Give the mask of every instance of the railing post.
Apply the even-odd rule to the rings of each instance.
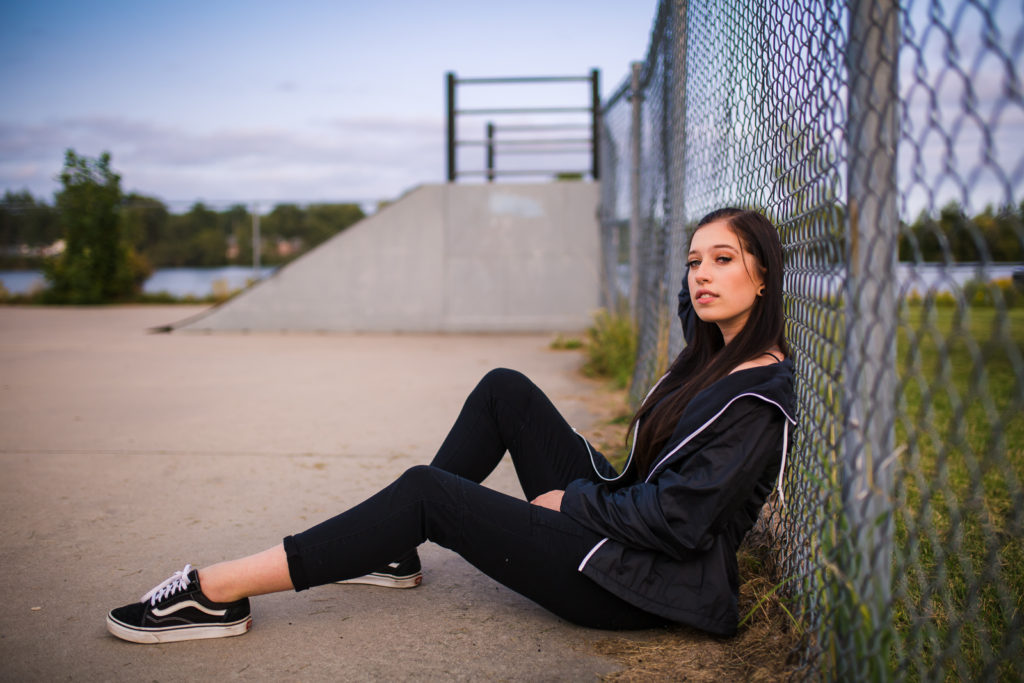
[[[487,181],[493,183],[495,176],[494,172],[495,168],[495,145],[494,141],[495,135],[495,126],[492,122],[488,122],[486,128],[486,159]]]
[[[591,105],[592,119],[591,132],[592,166],[591,171],[593,180],[596,181],[600,179],[600,156],[599,152],[600,126],[600,108],[601,104],[600,91],[600,73],[598,69],[592,69],[590,74],[591,92]]]
[[[897,76],[899,33],[897,0],[852,0],[846,65],[849,76],[848,126],[847,275],[844,292],[846,329],[845,355],[843,364],[844,424],[842,476],[842,500],[849,543],[839,548],[844,576],[833,579],[848,585],[848,612],[837,626],[850,632],[839,634],[840,666],[852,669],[836,672],[839,678],[851,680],[880,680],[886,678],[887,641],[892,629],[889,614],[893,544],[892,519],[892,468],[897,381],[895,367],[897,321],[896,272],[899,232],[896,177],[896,147],[899,134]]]
[[[446,74],[446,108],[447,130],[447,178],[448,182],[454,182],[456,179],[456,133],[455,110],[455,97],[456,77],[453,71]]]

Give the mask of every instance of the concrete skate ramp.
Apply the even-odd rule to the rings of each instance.
[[[173,326],[177,330],[204,331],[493,332],[582,330],[599,304],[599,231],[596,214],[598,191],[594,182],[554,182],[545,184],[427,185],[413,190],[394,203],[339,234],[244,293],[202,315]]]

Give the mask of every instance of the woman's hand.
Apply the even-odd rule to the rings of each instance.
[[[564,492],[564,490],[553,490],[540,495],[530,502],[535,505],[543,507],[556,511],[560,511],[560,507]]]

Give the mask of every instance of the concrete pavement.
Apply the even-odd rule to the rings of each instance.
[[[426,579],[418,590],[397,591],[365,586],[333,586],[254,599],[254,629],[244,637],[153,646],[129,644],[108,636],[104,624],[106,610],[134,600],[188,562],[197,566],[260,550],[361,500],[407,467],[429,461],[477,378],[494,366],[514,367],[531,375],[575,426],[586,430],[596,419],[586,403],[595,386],[578,375],[578,352],[553,352],[545,335],[485,335],[149,334],[146,329],[172,322],[202,310],[193,307],[40,308],[0,307],[0,595],[0,678],[7,680],[185,680],[234,678],[288,680],[440,679],[593,680],[620,667],[592,649],[607,634],[569,625],[478,573],[455,554],[428,543],[421,549]],[[518,493],[508,459],[486,483],[501,490]]]

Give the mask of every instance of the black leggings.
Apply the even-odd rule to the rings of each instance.
[[[585,444],[560,415],[545,395],[522,373],[496,369],[487,374],[468,397],[462,411],[430,466],[412,467],[390,485],[362,503],[306,531],[284,539],[291,579],[296,591],[366,574],[407,553],[427,539],[454,551],[490,577],[572,623],[598,628],[617,629],[648,628],[666,623],[664,619],[628,604],[578,572],[578,564],[602,537],[563,514],[483,487],[479,483],[495,468],[507,449],[528,500],[580,478],[596,479]],[[595,458],[606,475],[615,474],[612,467],[596,452]]]

